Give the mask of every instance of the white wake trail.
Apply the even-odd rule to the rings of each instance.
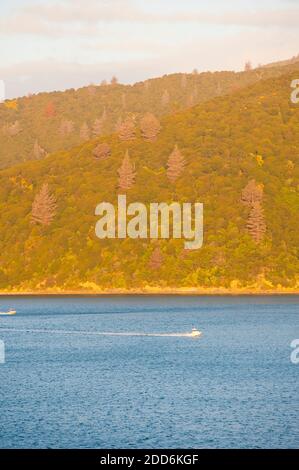
[[[192,333],[149,333],[127,332],[96,332],[75,330],[71,330],[39,329],[32,329],[4,328],[0,327],[0,331],[10,332],[33,333],[59,334],[68,335],[81,335],[86,336],[84,335],[99,336],[127,336],[150,337],[192,337]]]

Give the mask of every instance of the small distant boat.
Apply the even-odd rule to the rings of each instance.
[[[2,316],[15,315],[17,313],[16,310],[13,310],[11,309],[7,312],[0,312],[0,316]]]
[[[191,336],[194,337],[200,337],[202,334],[202,332],[198,330],[198,329],[194,327],[195,328],[192,328]]]

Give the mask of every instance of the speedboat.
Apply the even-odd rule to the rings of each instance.
[[[11,309],[7,312],[0,312],[0,315],[3,316],[14,315],[16,314],[16,310],[13,310]]]
[[[202,335],[202,332],[197,329],[198,328],[193,327],[192,329],[191,336],[194,337],[198,337]]]

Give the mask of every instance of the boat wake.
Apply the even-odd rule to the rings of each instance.
[[[129,332],[98,332],[74,330],[66,330],[44,329],[30,329],[4,328],[0,327],[0,331],[10,332],[31,333],[59,334],[66,335],[72,335],[95,336],[117,336],[152,337],[194,337],[194,334],[190,333],[151,333]]]

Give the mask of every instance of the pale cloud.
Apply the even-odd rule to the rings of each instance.
[[[11,97],[38,91],[82,86],[92,81],[98,83],[103,79],[108,79],[115,74],[124,82],[132,82],[167,73],[190,71],[195,67],[201,70],[237,70],[242,68],[246,60],[251,60],[254,64],[270,62],[290,57],[298,53],[299,33],[299,8],[296,4],[281,0],[231,0],[227,2],[220,0],[187,0],[183,2],[175,0],[70,0],[29,0],[20,4],[20,0],[11,0],[11,8],[2,11],[0,18],[1,57],[0,78],[7,81],[7,95]]]
[[[271,8],[265,9],[249,8],[238,10],[234,9],[230,10],[226,9],[213,12],[207,10],[186,8],[167,13],[162,11],[158,7],[149,9],[139,6],[133,0],[63,0],[65,1],[43,4],[31,4],[24,7],[18,12],[11,16],[0,20],[0,33],[11,34],[29,34],[49,36],[78,35],[92,35],[100,31],[103,26],[111,23],[134,24],[148,24],[163,23],[167,24],[186,23],[197,23],[203,25],[215,25],[227,27],[284,28],[297,28],[299,23],[299,8],[294,6],[281,8]]]

